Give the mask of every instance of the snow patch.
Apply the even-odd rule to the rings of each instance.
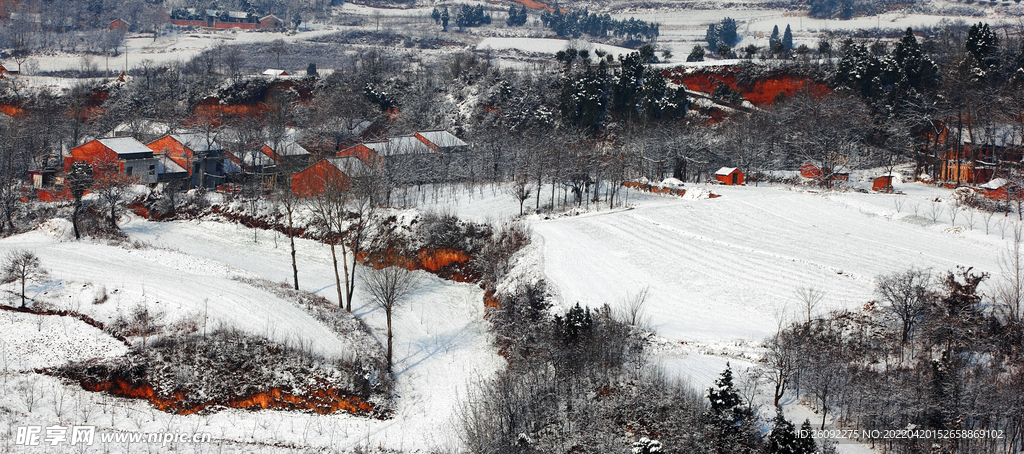
[[[37,227],[37,230],[59,241],[66,241],[74,239],[74,228],[72,222],[63,218],[53,218],[44,222]]]

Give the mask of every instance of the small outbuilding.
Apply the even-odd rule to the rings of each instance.
[[[127,32],[130,28],[130,24],[126,21],[119,18],[113,20],[109,23],[107,27],[107,31],[111,31],[118,30],[123,32]]]
[[[872,190],[878,192],[882,192],[889,193],[893,192],[893,175],[887,174],[874,178],[873,181]]]
[[[1018,188],[1016,184],[1004,178],[995,178],[984,184],[977,186],[984,191],[983,193],[986,198],[1001,200],[1010,200],[1018,196]]]
[[[811,162],[809,162],[802,165],[800,169],[800,174],[803,178],[815,180],[823,180],[827,177],[830,181],[849,181],[850,171],[847,167],[840,165],[836,166],[827,176],[821,167]]]
[[[725,185],[744,185],[744,175],[738,168],[723,167],[715,173],[715,177],[718,182]]]
[[[284,70],[278,69],[266,69],[261,75],[266,76],[273,78],[287,76],[291,75]]]

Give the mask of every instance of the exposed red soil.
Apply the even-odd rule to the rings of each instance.
[[[372,413],[374,405],[359,398],[338,391],[330,387],[318,388],[300,396],[285,392],[278,388],[272,388],[268,391],[222,401],[212,401],[189,405],[184,403],[185,394],[182,390],[169,397],[162,397],[158,395],[152,385],[144,383],[138,385],[117,377],[111,380],[103,382],[92,382],[84,381],[80,383],[84,389],[95,392],[106,392],[114,396],[147,400],[160,410],[183,415],[192,414],[211,406],[247,409],[268,409],[311,410],[322,415],[341,411],[364,416]]]
[[[680,69],[666,71],[665,75],[678,84],[685,84],[689,90],[707,93],[713,93],[718,85],[725,84],[731,90],[740,92],[744,99],[759,107],[771,105],[781,94],[788,97],[802,90],[809,90],[811,94],[818,97],[830,94],[832,90],[825,84],[804,76],[799,76],[782,73],[766,75],[753,81],[740,84],[737,79],[738,68],[719,68],[713,70],[685,73]]]

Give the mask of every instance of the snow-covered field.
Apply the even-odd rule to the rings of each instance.
[[[601,50],[612,55],[627,54],[635,50],[622,47],[591,43],[586,41],[543,38],[502,38],[492,37],[484,39],[477,44],[477,50],[489,49],[498,50],[516,50],[528,53],[554,54],[559,51],[565,49],[571,45],[575,46],[579,49],[583,49],[595,51]]]
[[[700,388],[709,387],[728,362],[739,372],[756,362],[759,340],[775,331],[779,321],[804,318],[796,289],[814,287],[826,293],[818,312],[858,307],[872,299],[875,276],[916,266],[942,273],[960,264],[999,275],[998,256],[1006,247],[1013,219],[959,211],[953,227],[948,190],[915,183],[895,185],[904,195],[825,192],[785,186],[735,187],[689,185],[690,195],[712,190],[720,198],[680,197],[629,192],[629,208],[552,217],[526,216],[535,240],[521,259],[533,276],[545,276],[561,307],[579,303],[620,308],[626,297],[648,288],[646,315],[656,333],[653,361]],[[469,387],[505,365],[493,348],[483,315],[482,293],[477,286],[447,282],[423,273],[423,286],[395,314],[397,401],[394,418],[383,421],[340,415],[321,416],[273,411],[226,410],[213,415],[174,416],[155,411],[145,402],[110,398],[28,372],[34,368],[60,365],[72,360],[124,355],[125,345],[74,318],[0,313],[0,333],[6,390],[0,404],[15,411],[3,417],[7,430],[27,423],[52,424],[58,410],[57,391],[73,394],[77,405],[90,406],[101,431],[208,431],[227,448],[283,446],[346,449],[358,446],[400,450],[449,450],[457,446],[457,406]],[[142,301],[171,319],[208,313],[209,323],[224,323],[284,341],[305,344],[327,355],[345,355],[351,347],[341,338],[286,301],[234,278],[259,277],[287,283],[292,276],[286,237],[267,231],[257,231],[234,224],[210,221],[149,222],[135,218],[121,227],[139,247],[71,240],[65,221],[51,221],[35,231],[0,240],[0,254],[15,249],[34,250],[51,273],[51,284],[31,287],[28,294],[106,322]],[[518,215],[518,202],[499,186],[446,192],[421,209],[448,211],[473,220],[502,220]],[[324,245],[297,239],[301,287],[336,300],[329,251]],[[383,341],[384,315],[357,292],[355,310]],[[25,382],[39,387],[35,409],[27,411]],[[790,401],[786,411],[801,420],[804,410]],[[106,302],[93,303],[106,293]]]
[[[252,229],[216,222],[152,223],[135,219],[123,227],[133,240],[151,244],[140,248],[107,245],[93,241],[75,242],[67,236],[66,226],[54,220],[39,230],[0,240],[0,255],[14,249],[33,250],[51,273],[52,284],[30,288],[29,296],[47,299],[68,298],[65,308],[79,311],[104,322],[142,301],[164,312],[166,319],[208,312],[209,324],[221,322],[286,342],[300,343],[328,355],[344,355],[351,350],[343,339],[288,302],[232,278],[254,276],[285,282],[291,275],[287,238],[263,230],[254,244]],[[449,449],[455,441],[452,429],[460,396],[466,395],[469,384],[486,378],[505,363],[494,350],[483,315],[482,292],[477,286],[444,281],[419,271],[423,284],[395,313],[395,363],[397,404],[393,418],[383,421],[340,414],[324,416],[273,411],[253,412],[226,410],[211,416],[176,416],[153,411],[148,403],[111,398],[70,387],[82,406],[93,406],[96,414],[125,411],[124,415],[98,419],[99,431],[168,431],[211,432],[215,440],[240,451],[293,446],[347,450],[357,446],[401,450]],[[126,351],[124,345],[78,320],[1,312],[0,327],[5,372],[64,364],[69,361],[120,355]],[[53,389],[65,389],[56,380],[32,373],[14,375],[0,399],[0,406],[15,409],[14,415],[4,417],[3,431],[25,424],[54,424]],[[297,239],[301,285],[337,302],[329,251],[324,245]],[[354,311],[372,327],[381,342],[384,338],[385,316],[357,291]],[[18,383],[40,383],[40,403],[29,413]],[[93,304],[102,287],[110,298],[101,304]]]
[[[725,356],[746,365],[757,356],[756,344],[777,329],[778,324],[807,317],[797,290],[811,288],[824,292],[824,300],[814,309],[815,315],[842,308],[855,309],[874,299],[875,277],[914,266],[942,273],[963,266],[992,274],[987,290],[999,276],[999,255],[1006,249],[1016,216],[986,215],[959,208],[953,226],[949,190],[917,183],[894,185],[903,195],[818,190],[783,186],[742,187],[687,185],[693,194],[706,187],[722,198],[679,197],[628,192],[629,209],[593,211],[578,215],[544,219],[535,215],[528,217],[537,247],[537,266],[550,283],[563,307],[577,303],[622,307],[626,298],[648,288],[647,312],[651,325],[666,342],[656,350],[669,369],[684,372],[700,387],[709,386],[717,374],[705,368],[713,364],[719,373]],[[455,196],[448,195],[425,205],[425,209],[454,212],[471,219],[502,219],[518,214],[518,202],[501,188],[485,188]],[[708,358],[709,364],[694,366],[694,355]],[[542,203],[546,203],[550,189],[542,189]],[[861,182],[852,185],[863,189],[871,185]]]

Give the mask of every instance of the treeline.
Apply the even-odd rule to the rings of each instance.
[[[482,384],[463,403],[461,414],[461,438],[467,451],[478,453],[603,452],[728,454],[739,453],[790,454],[834,453],[830,444],[819,445],[811,437],[801,437],[793,425],[780,416],[770,423],[759,418],[754,404],[743,396],[730,368],[726,369],[712,387],[700,391],[677,379],[671,379],[649,361],[646,350],[647,330],[642,326],[643,294],[634,296],[628,310],[614,314],[607,305],[594,310],[576,304],[560,315],[552,315],[550,297],[543,279],[509,288],[497,296],[497,306],[488,313],[498,350],[510,366]],[[762,434],[765,424],[772,429]],[[809,421],[801,428],[809,430]]]
[[[552,7],[553,11],[546,11],[542,13],[541,20],[544,25],[552,30],[559,36],[566,36],[579,37],[584,34],[594,37],[603,37],[612,36],[626,40],[653,41],[659,34],[659,25],[632,18],[625,20],[612,19],[609,14],[591,14],[586,9],[564,13],[556,1]]]
[[[166,24],[166,15],[169,8],[171,18],[182,19],[205,20],[205,11],[212,10],[224,14],[228,11],[239,11],[250,14],[250,20],[269,14],[274,14],[286,20],[291,20],[297,16],[328,18],[331,5],[339,2],[335,0],[315,0],[311,1],[279,0],[190,1],[173,5],[145,0],[91,0],[87,2],[68,0],[31,0],[18,3],[8,11],[16,14],[2,24],[0,37],[14,35],[27,38],[33,49],[51,50],[65,38],[77,36],[81,39],[81,32],[105,30],[114,19],[125,21],[129,31],[143,33],[155,33]],[[187,11],[188,7],[194,9],[195,13],[190,15]],[[5,44],[0,47],[12,47],[9,41]]]
[[[776,403],[788,392],[815,408],[821,416],[821,428],[830,416],[837,421],[833,427],[872,431],[906,429],[930,436],[862,440],[891,453],[932,452],[989,453],[1019,452],[1024,445],[1024,332],[1021,305],[1024,275],[1018,240],[1005,261],[1003,281],[999,283],[993,300],[980,293],[978,286],[990,276],[963,268],[936,275],[926,270],[912,269],[878,277],[877,298],[862,310],[835,312],[826,317],[816,317],[808,305],[807,320],[789,325],[766,343],[765,365],[774,389]]]

